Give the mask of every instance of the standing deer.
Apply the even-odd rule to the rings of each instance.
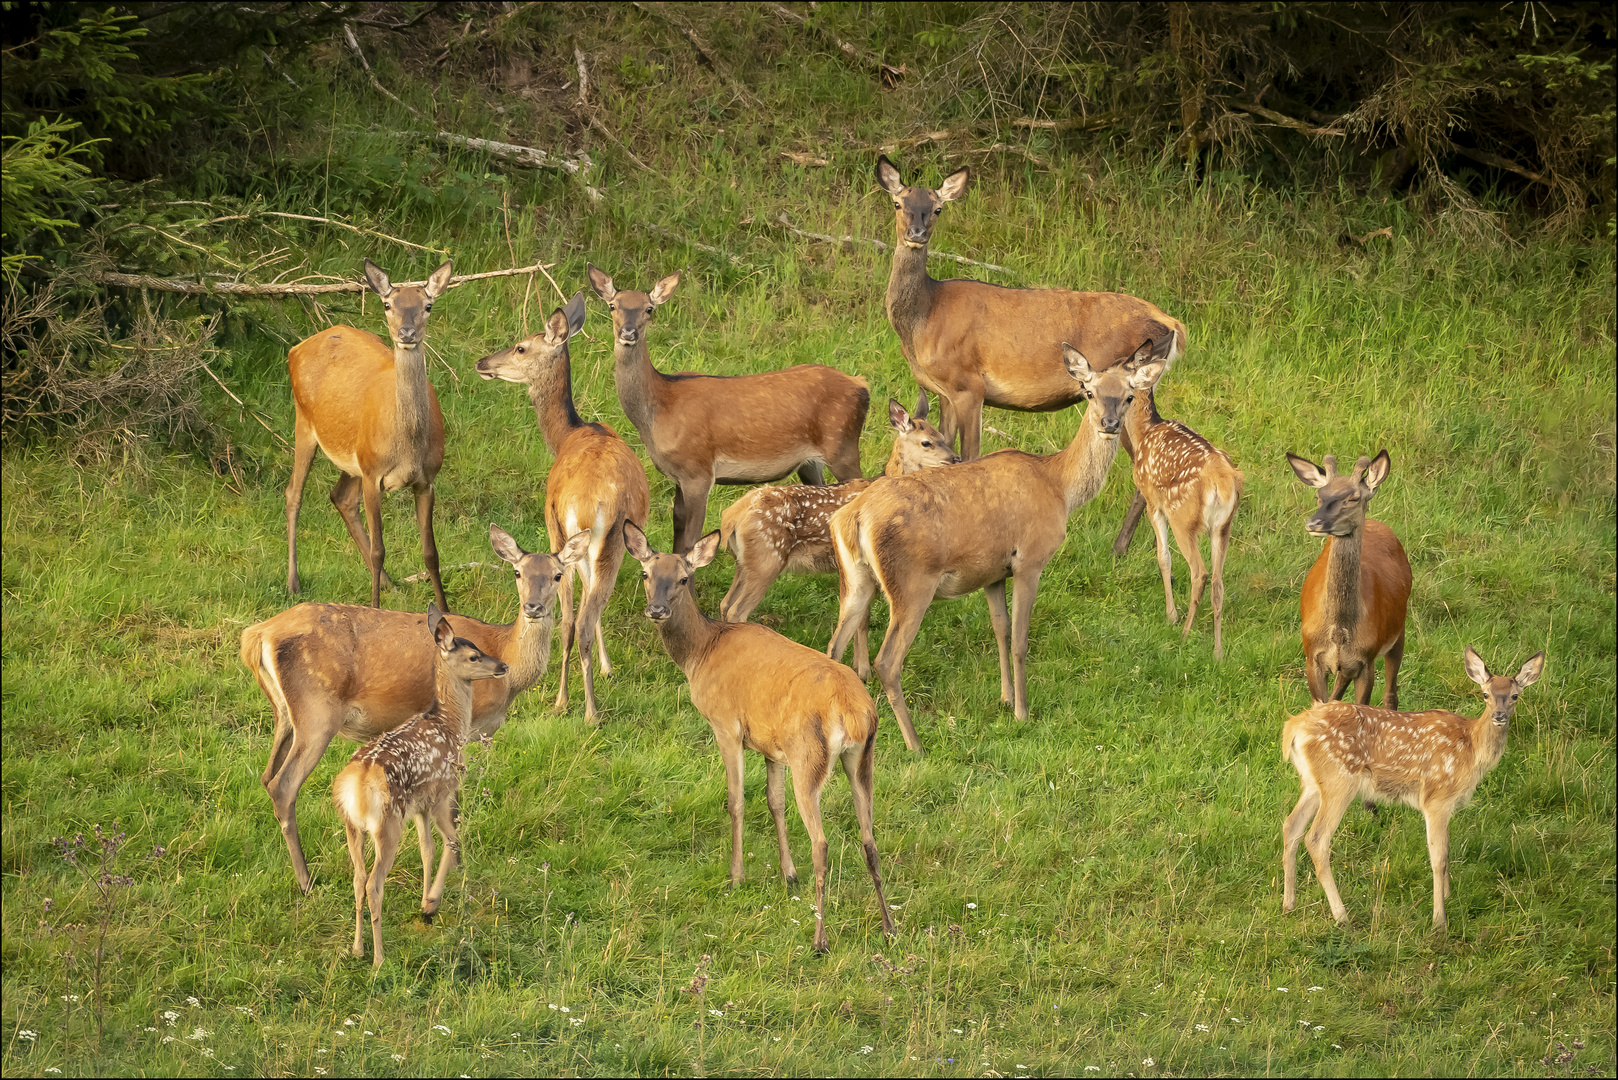
[[[1372,802],[1402,802],[1424,812],[1433,878],[1433,928],[1446,927],[1445,901],[1448,896],[1449,823],[1453,813],[1468,802],[1480,781],[1500,762],[1518,695],[1541,676],[1545,657],[1543,650],[1528,660],[1513,679],[1492,675],[1470,646],[1465,651],[1465,673],[1482,688],[1486,700],[1483,714],[1474,720],[1446,711],[1402,712],[1340,702],[1320,702],[1289,719],[1282,730],[1282,757],[1298,770],[1303,794],[1283,826],[1284,912],[1290,913],[1296,906],[1296,848],[1308,828],[1306,845],[1336,921],[1345,926],[1350,921],[1330,868],[1331,839],[1346,810],[1357,797]]]
[[[422,614],[338,604],[304,603],[242,631],[240,657],[272,705],[275,718],[274,741],[260,782],[271,798],[301,891],[309,893],[311,881],[297,826],[296,801],[301,788],[335,736],[362,743],[396,727],[431,704],[433,697],[432,653]],[[567,567],[585,558],[591,534],[577,533],[557,556],[526,552],[502,528],[489,526],[493,551],[514,568],[520,611],[512,624],[492,625],[461,616],[446,616],[455,633],[508,665],[509,677],[498,682],[479,682],[473,691],[470,738],[492,735],[504,723],[515,697],[543,680],[549,660],[557,588]]]
[[[692,580],[695,570],[710,563],[719,549],[717,531],[700,538],[688,556],[653,552],[641,530],[628,522],[624,527],[628,552],[642,564],[648,602],[644,613],[657,624],[657,633],[668,654],[688,679],[692,702],[713,730],[725,766],[732,840],[730,883],[738,886],[743,877],[743,751],[750,748],[765,756],[767,802],[776,827],[782,873],[790,887],[798,881],[789,846],[785,816],[784,773],[791,768],[799,815],[811,840],[815,875],[815,951],[828,951],[825,923],[825,883],[829,852],[821,818],[820,798],[834,761],[840,760],[850,784],[865,859],[875,890],[885,936],[895,932],[882,884],[873,827],[874,750],[879,714],[863,684],[849,669],[808,648],[755,624],[719,622],[703,616],[695,601]]]
[[[445,442],[443,416],[425,369],[425,328],[434,300],[449,287],[453,263],[445,261],[422,286],[393,286],[385,273],[367,259],[364,264],[365,283],[381,298],[393,348],[369,332],[340,324],[307,338],[289,350],[288,365],[295,410],[294,462],[286,494],[289,593],[300,593],[297,559],[297,524],[305,483],[318,448],[342,473],[330,496],[372,573],[372,607],[380,606],[380,591],[385,579],[381,505],[382,492],[408,487],[413,491],[425,565],[439,606],[447,611],[432,523],[435,478],[443,462]],[[361,526],[359,508],[362,498],[369,541]]]
[[[783,573],[836,573],[837,567],[829,530],[830,515],[854,499],[875,480],[863,478],[832,486],[794,485],[755,488],[723,511],[720,528],[721,546],[729,550],[736,560],[736,576],[719,609],[724,621],[745,623],[772,583]],[[889,419],[897,434],[883,475],[896,476],[958,461],[940,432],[926,420],[928,401],[922,390],[916,412],[910,415],[898,401],[889,399]]]
[[[1069,447],[1057,453],[1040,456],[1006,448],[974,461],[877,481],[860,498],[832,515],[831,528],[839,569],[840,616],[827,653],[839,660],[858,630],[866,625],[873,596],[879,586],[890,607],[890,622],[876,661],[876,670],[911,751],[923,753],[903,697],[899,672],[924,616],[934,597],[956,598],[984,590],[999,651],[1002,703],[1012,703],[1017,720],[1027,720],[1026,660],[1030,617],[1042,571],[1066,539],[1068,517],[1098,494],[1117,450],[1124,414],[1135,395],[1151,389],[1169,365],[1168,358],[1144,361],[1145,348],[1126,361],[1098,373],[1078,350],[1064,343],[1064,357],[1070,376],[1090,404]],[[1015,575],[1017,582],[1008,622],[1006,581]],[[856,655],[856,669],[863,677],[869,670],[868,656]]]
[[[352,864],[355,902],[355,932],[351,953],[363,958],[362,915],[368,902],[372,932],[374,968],[382,965],[381,911],[385,882],[399,847],[406,820],[415,821],[423,863],[422,913],[429,923],[441,902],[447,871],[460,852],[456,823],[456,800],[472,716],[473,682],[506,677],[508,665],[482,652],[469,640],[458,638],[436,607],[428,605],[427,627],[437,648],[434,658],[434,697],[431,705],[397,728],[384,733],[358,750],[333,782],[333,799],[344,826]],[[433,844],[428,815],[442,835],[445,847],[436,876],[432,877]],[[367,834],[373,842],[374,864],[366,874],[364,845]]]
[[[611,428],[599,422],[584,422],[576,412],[571,390],[569,339],[582,328],[587,313],[582,291],[550,316],[543,332],[477,361],[475,370],[481,377],[525,384],[553,463],[547,478],[544,512],[547,531],[554,541],[587,530],[591,538],[588,557],[575,564],[583,589],[576,618],[572,602],[573,570],[571,566],[561,585],[562,629],[562,663],[556,709],[567,709],[569,657],[577,638],[587,721],[593,725],[598,719],[589,649],[593,638],[603,676],[612,674],[599,620],[614,589],[624,554],[621,525],[629,520],[644,528],[649,508],[649,487],[644,469],[636,455]]]
[[[1157,558],[1165,592],[1167,622],[1177,622],[1172,579],[1172,554],[1168,534],[1171,529],[1191,572],[1190,594],[1182,640],[1189,636],[1208,574],[1199,551],[1198,536],[1209,534],[1212,569],[1211,603],[1213,614],[1215,659],[1222,658],[1223,569],[1229,545],[1231,529],[1245,479],[1228,455],[1181,422],[1162,419],[1155,404],[1155,389],[1138,395],[1125,417],[1125,429],[1133,449],[1133,481],[1154,526]],[[1128,535],[1121,536],[1127,549]]]
[[[1323,468],[1291,453],[1286,456],[1299,480],[1317,490],[1318,507],[1305,524],[1310,536],[1326,537],[1326,545],[1307,576],[1300,600],[1303,648],[1311,697],[1316,702],[1343,698],[1351,681],[1357,685],[1355,699],[1360,706],[1370,704],[1378,656],[1384,659],[1385,690],[1383,708],[1398,708],[1397,675],[1402,658],[1412,573],[1403,548],[1387,524],[1365,517],[1373,494],[1388,476],[1392,464],[1385,449],[1373,460],[1361,456],[1350,476],[1338,476],[1335,456],[1325,456]]]
[[[687,553],[703,531],[708,498],[713,484],[746,484],[776,481],[794,472],[807,484],[823,484],[823,469],[828,466],[840,482],[860,478],[859,441],[869,403],[868,381],[822,365],[801,365],[770,373],[725,377],[688,373],[666,375],[652,366],[645,333],[657,307],[669,300],[681,278],[678,272],[659,280],[650,293],[616,289],[610,277],[589,265],[590,284],[612,312],[616,387],[622,408],[636,428],[655,466],[676,484],[673,512],[675,553]]]

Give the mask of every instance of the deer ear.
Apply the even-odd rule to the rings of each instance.
[[[666,302],[673,294],[680,281],[681,275],[679,270],[657,282],[649,294],[650,299],[654,306],[659,306]]]
[[[896,197],[902,192],[904,186],[898,170],[884,155],[879,157],[876,167],[876,178],[879,185],[890,194]]]
[[[1524,663],[1514,680],[1520,688],[1525,688],[1535,682],[1541,677],[1545,660],[1545,653],[1541,651]]]
[[[447,260],[432,273],[426,283],[424,291],[429,299],[434,299],[445,292],[449,287],[453,269],[452,260]]]
[[[1300,481],[1311,487],[1318,488],[1323,487],[1328,481],[1328,477],[1321,468],[1308,460],[1288,452],[1286,456],[1295,474]]]
[[[913,419],[918,420],[926,420],[929,408],[929,398],[924,388],[918,391],[918,403],[913,415]]]
[[[567,332],[569,337],[579,332],[585,323],[587,315],[587,309],[584,291],[577,291],[563,310],[566,316]]]
[[[719,545],[720,533],[717,529],[700,538],[686,557],[693,570],[708,565],[716,557]]]
[[[1082,353],[1066,342],[1062,342],[1062,355],[1070,376],[1084,384],[1088,387],[1096,377],[1096,373]]]
[[[630,555],[640,562],[644,563],[650,560],[655,554],[650,547],[643,531],[634,522],[626,520],[623,529],[626,547]]]
[[[957,200],[964,195],[969,175],[969,168],[964,166],[946,177],[938,190],[939,197],[946,202]]]
[[[890,425],[898,431],[902,432],[908,430],[911,426],[911,418],[902,405],[895,399],[890,397],[888,405],[888,410]]]
[[[611,278],[591,264],[587,264],[587,275],[593,289],[604,302],[610,303],[618,293]]]
[[[450,652],[453,648],[455,638],[452,626],[448,622],[434,604],[430,603],[427,611],[428,619],[428,626],[440,651],[446,653]]]
[[[518,563],[526,553],[510,534],[491,522],[489,530],[491,546],[497,555],[503,560],[512,564]]]
[[[1467,646],[1464,656],[1464,668],[1468,677],[1486,691],[1491,677],[1484,662],[1471,646]]]
[[[569,335],[568,317],[564,309],[558,308],[553,313],[545,324],[545,339],[548,345],[557,345],[566,341]]]
[[[379,296],[385,298],[391,293],[392,287],[388,275],[383,270],[368,259],[364,259],[363,272],[367,285]]]
[[[1154,361],[1139,368],[1128,377],[1129,386],[1138,391],[1152,389],[1168,368],[1168,363],[1164,361]]]
[[[1383,448],[1370,463],[1364,475],[1365,483],[1374,491],[1387,477],[1391,469],[1391,462],[1387,451]]]
[[[556,555],[557,559],[565,565],[576,563],[585,558],[588,553],[589,543],[593,536],[589,529],[578,531],[573,535]]]

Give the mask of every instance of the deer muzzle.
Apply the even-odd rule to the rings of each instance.
[[[545,604],[533,604],[525,603],[522,608],[524,617],[532,621],[540,621],[554,616],[549,605]]]
[[[617,332],[616,339],[618,343],[628,346],[633,346],[637,344],[639,339],[639,329],[627,327]]]
[[[658,622],[663,621],[669,618],[671,614],[670,608],[665,604],[649,604],[645,610],[646,617]]]

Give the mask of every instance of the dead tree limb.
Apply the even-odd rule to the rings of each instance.
[[[586,118],[590,128],[597,131],[628,158],[637,167],[644,171],[651,171],[649,167],[612,133],[596,115],[588,99],[589,85],[589,76],[587,60],[581,49],[575,47],[574,54],[579,77],[579,92],[577,103]]]
[[[878,240],[848,235],[840,237],[800,229],[794,226],[784,211],[769,223],[779,226],[804,239],[843,245],[864,244],[885,252],[891,250],[891,245]],[[956,254],[929,250],[927,257],[946,260],[1003,273],[1011,273],[1008,268],[967,258]]]
[[[1286,127],[1316,137],[1347,137],[1345,132],[1329,127],[1317,127],[1254,103],[1231,100],[1225,103],[1232,108],[1247,112],[1279,126]]]
[[[835,33],[778,3],[764,3],[763,8],[790,22],[803,27],[829,43],[847,58],[862,67],[874,70],[888,87],[894,87],[906,72],[905,66],[893,67],[874,54],[838,37]]]
[[[689,42],[701,58],[727,85],[738,98],[751,105],[762,107],[762,102],[732,75],[729,69],[696,33],[693,29],[668,11],[664,4],[653,4],[632,0],[634,6],[644,13],[654,15],[664,20]]]
[[[419,119],[424,119],[419,112],[385,87],[379,80],[373,71],[360,47],[351,22],[345,22],[344,27],[345,38],[350,49],[356,56],[375,89],[404,108]]]
[[[674,230],[659,224],[652,224],[648,227],[654,232],[661,234],[677,242],[685,244],[716,257],[721,258],[738,267],[746,267],[750,265],[737,257],[716,247],[693,240]]]
[[[1013,127],[1057,131],[1073,131],[1098,130],[1119,125],[1130,113],[1115,112],[1084,117],[1072,117],[1055,120],[1023,117],[1012,121]]]
[[[216,282],[158,278],[148,275],[99,270],[90,270],[86,273],[91,280],[103,285],[196,295],[228,295],[256,297],[300,296],[363,292],[368,286],[359,281],[314,283],[261,284],[223,281]],[[466,282],[541,272],[555,264],[537,264],[530,266],[454,276],[448,286],[453,289]],[[395,287],[422,287],[425,281],[395,283]]]
[[[1457,153],[1479,163],[1504,170],[1520,176],[1530,181],[1552,187],[1555,187],[1539,173],[1531,171],[1510,161],[1505,158],[1487,151],[1464,147],[1452,144],[1452,149]]]
[[[430,132],[393,132],[398,137],[427,139],[443,145],[487,153],[492,156],[524,167],[560,169],[578,178],[592,202],[604,201],[604,193],[590,184],[587,177],[594,164],[587,153],[581,151],[569,158],[540,149],[501,141],[476,138],[442,131]]]

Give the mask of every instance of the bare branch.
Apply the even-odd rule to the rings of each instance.
[[[778,3],[764,3],[763,8],[797,25],[804,27],[831,44],[846,57],[864,67],[875,71],[890,89],[906,74],[905,66],[894,67],[870,52],[840,38],[820,24],[812,22]]]
[[[648,227],[653,231],[712,255],[726,260],[737,267],[744,267],[749,266],[743,260],[720,249],[691,239],[665,226],[658,224],[652,224]]]
[[[754,106],[762,106],[762,102],[730,73],[729,69],[703,41],[692,28],[668,11],[665,5],[643,3],[638,0],[632,0],[634,6],[644,13],[654,15],[666,21],[691,44],[701,59],[719,75],[737,97]]]
[[[352,23],[344,23],[344,29],[345,37],[348,45],[359,61],[374,87],[381,93],[402,106],[419,119],[424,119],[418,111],[406,103],[382,85],[372,70],[362,51],[353,29]]]
[[[885,252],[891,250],[891,246],[884,242],[872,239],[847,235],[840,237],[798,229],[792,225],[786,213],[782,212],[771,222],[804,239],[839,244],[865,244]],[[928,257],[953,261],[961,264],[979,267],[1003,273],[1010,273],[1009,269],[1005,267],[978,261],[950,253],[929,250]]]
[[[615,136],[595,114],[588,100],[589,86],[589,75],[586,57],[580,48],[575,47],[574,52],[579,78],[579,95],[576,103],[586,115],[589,127],[599,132],[618,149],[635,165],[643,171],[651,171],[649,167]]]
[[[1329,136],[1336,137],[1346,137],[1346,133],[1330,127],[1315,127],[1304,122],[1256,104],[1233,100],[1229,100],[1225,103],[1233,108],[1250,113],[1279,126],[1290,128],[1315,137]]]
[[[86,273],[91,280],[103,285],[196,295],[231,295],[255,297],[298,296],[363,292],[369,287],[360,281],[317,283],[256,284],[252,283],[195,281],[180,279],[164,279],[147,275],[98,270],[90,270]],[[555,264],[537,264],[530,266],[454,276],[450,280],[448,288],[454,288],[466,282],[542,272]],[[420,287],[426,285],[425,281],[395,283],[397,287]]]

